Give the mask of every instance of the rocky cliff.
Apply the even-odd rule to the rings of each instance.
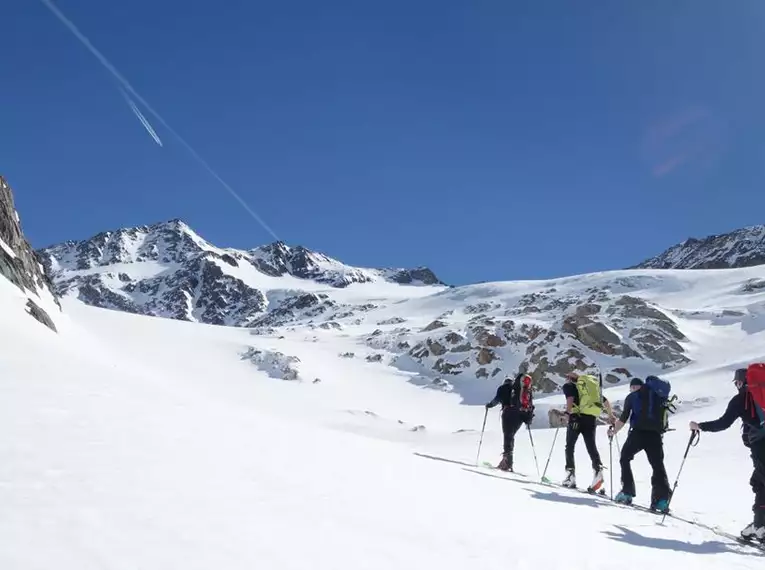
[[[37,254],[32,248],[25,237],[21,228],[19,215],[15,207],[12,191],[5,178],[0,175],[0,275],[11,281],[28,296],[27,309],[30,314],[39,321],[52,329],[56,331],[55,325],[50,315],[40,306],[46,303],[40,301],[43,297],[59,309],[58,302],[52,292],[52,285]]]

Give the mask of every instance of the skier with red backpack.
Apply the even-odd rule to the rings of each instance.
[[[534,414],[534,408],[532,394],[531,377],[524,373],[518,373],[515,378],[509,377],[498,387],[495,397],[485,405],[487,410],[501,403],[502,407],[501,419],[503,434],[503,456],[496,468],[506,471],[513,471],[513,463],[514,441],[517,432],[524,423],[530,427]]]
[[[730,428],[738,417],[742,420],[742,439],[745,446],[749,448],[754,467],[750,482],[755,498],[753,506],[753,522],[740,532],[743,540],[755,540],[765,543],[765,412],[765,363],[758,363],[735,371],[734,380],[738,392],[730,401],[723,415],[716,420],[698,423],[690,421],[690,429],[694,431],[717,432]]]

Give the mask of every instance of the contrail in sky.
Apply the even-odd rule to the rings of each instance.
[[[121,88],[122,93],[130,107],[133,112],[156,143],[161,147],[163,146],[161,139],[148,121],[135,104]]]
[[[217,173],[194,149],[191,145],[172,128],[130,84],[108,60],[68,18],[53,4],[52,0],[40,0],[75,36],[100,62],[114,77],[121,85],[124,90],[125,94],[129,93],[149,111],[192,155],[230,194],[274,239],[279,240],[277,235],[249,206],[229,184],[224,181]],[[130,101],[132,108],[140,120],[143,115],[137,109],[134,104]],[[149,131],[148,123],[143,118],[142,122]],[[161,145],[157,136],[155,139]]]

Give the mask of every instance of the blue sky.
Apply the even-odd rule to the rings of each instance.
[[[306,245],[357,266],[431,266],[447,283],[540,278],[629,266],[689,236],[703,236],[765,221],[765,74],[763,70],[765,3],[755,0],[645,0],[634,2],[388,0],[384,2],[288,0],[281,2],[234,0],[95,2],[88,0],[59,0],[56,4],[125,77],[137,91],[287,243]],[[34,246],[87,237],[103,230],[179,217],[216,245],[248,248],[274,240],[145,108],[140,108],[165,144],[158,146],[135,117],[113,78],[40,1],[10,0],[4,3],[3,53],[0,57],[0,170],[13,186],[25,229]]]

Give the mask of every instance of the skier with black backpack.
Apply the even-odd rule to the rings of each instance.
[[[603,472],[604,467],[596,443],[596,435],[597,421],[605,407],[612,424],[615,419],[610,403],[602,394],[602,380],[591,375],[572,372],[567,375],[567,381],[563,386],[563,391],[566,398],[566,410],[565,414],[567,425],[565,456],[567,474],[561,486],[572,488],[576,488],[575,465],[574,453],[576,443],[581,433],[591,460],[594,476],[588,491],[593,492],[599,490],[604,481]]]
[[[530,427],[534,414],[534,409],[531,382],[531,377],[524,373],[519,373],[514,378],[510,377],[506,378],[503,384],[498,387],[495,397],[485,405],[487,410],[501,403],[501,419],[503,434],[503,456],[496,468],[506,471],[513,471],[514,438],[517,432],[524,423]]]
[[[615,498],[616,502],[630,505],[636,494],[635,482],[630,463],[641,450],[645,452],[653,471],[651,481],[652,488],[650,509],[666,513],[669,506],[670,486],[664,462],[663,435],[668,429],[668,412],[674,411],[673,400],[669,398],[671,387],[669,383],[654,376],[648,376],[645,382],[637,378],[633,378],[630,383],[630,393],[625,399],[622,413],[608,432],[609,438],[613,438],[628,421],[630,426],[627,438],[621,450],[620,460],[622,488]]]
[[[750,483],[755,496],[753,507],[753,522],[741,531],[742,540],[756,540],[765,544],[765,368],[765,363],[757,363],[735,371],[734,380],[738,392],[729,402],[724,414],[716,420],[698,423],[690,421],[690,429],[694,431],[717,432],[730,428],[738,417],[742,420],[742,439],[744,444],[750,451],[753,467]]]

